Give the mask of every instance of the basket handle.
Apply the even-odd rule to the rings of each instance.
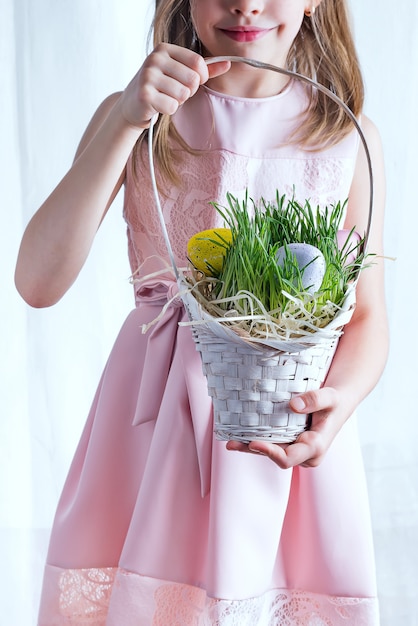
[[[371,158],[367,143],[359,122],[351,110],[339,97],[326,87],[303,75],[280,67],[244,57],[236,56],[220,56],[209,58],[205,60],[207,65],[221,61],[240,62],[257,68],[269,70],[297,79],[314,87],[326,95],[340,106],[348,116],[357,130],[364,148],[368,167],[370,190],[369,210],[368,219],[364,241],[364,249],[366,252],[371,227],[373,212],[374,189],[373,184],[373,171]],[[148,134],[148,145],[149,161],[151,180],[156,204],[167,249],[176,279],[179,280],[180,274],[176,264],[168,234],[159,197],[155,174],[153,154],[153,129],[159,115],[158,113],[151,118]]]

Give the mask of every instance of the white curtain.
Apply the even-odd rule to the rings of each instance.
[[[0,0],[0,178],[1,186],[0,223],[0,563],[0,626],[31,626],[35,624],[44,559],[56,504],[105,360],[120,325],[132,304],[120,196],[100,229],[91,254],[76,284],[55,308],[34,311],[24,304],[14,289],[13,274],[19,242],[27,221],[69,166],[82,131],[99,102],[110,92],[122,89],[142,62],[146,51],[146,35],[151,17],[150,2],[119,0]],[[416,624],[416,604],[418,584],[418,471],[415,450],[418,410],[414,397],[417,343],[413,316],[417,302],[415,280],[417,219],[415,181],[417,167],[417,99],[418,43],[414,31],[418,10],[415,0],[405,0],[394,9],[393,1],[383,0],[378,4],[351,0],[355,32],[367,87],[366,111],[380,128],[386,155],[388,194],[386,228],[386,251],[397,261],[387,261],[387,288],[392,340],[390,360],[379,386],[364,403],[360,412],[361,435],[369,483],[376,549],[383,626]]]

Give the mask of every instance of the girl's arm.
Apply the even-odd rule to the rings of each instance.
[[[374,198],[373,219],[368,251],[377,255],[369,259],[374,265],[362,270],[357,287],[357,304],[352,320],[345,327],[323,389],[302,394],[291,401],[292,408],[297,412],[312,414],[312,425],[309,431],[302,433],[295,443],[288,445],[254,441],[247,445],[236,442],[228,442],[227,449],[263,453],[284,469],[298,465],[313,467],[318,465],[338,432],[360,403],[375,386],[380,377],[386,362],[388,349],[388,327],[384,291],[383,229],[385,194],[384,168],[380,136],[370,120],[363,118],[363,129],[372,159],[374,179]],[[355,226],[359,232],[365,231],[368,212],[369,193],[368,172],[364,151],[360,149],[351,190],[346,225],[347,229]]]
[[[104,101],[93,117],[81,141],[72,167],[35,214],[27,226],[20,246],[15,275],[17,289],[25,300],[34,307],[43,307],[55,304],[73,283],[85,261],[100,223],[121,186],[124,176],[125,163],[141,131],[128,125],[121,114],[120,94],[115,94]]]
[[[122,93],[111,96],[102,103],[90,123],[82,139],[73,164],[69,171],[32,218],[26,229],[20,246],[15,275],[16,287],[24,299],[35,308],[53,305],[62,297],[75,280],[86,259],[98,228],[124,180],[126,163],[137,140],[155,113],[171,114],[209,78],[224,72],[230,67],[228,63],[213,64],[208,68],[202,57],[191,51],[181,47],[165,44],[159,46],[148,56],[140,70]]]

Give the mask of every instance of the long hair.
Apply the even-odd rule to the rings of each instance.
[[[361,113],[364,101],[364,86],[359,62],[351,30],[351,25],[345,0],[323,0],[311,17],[305,16],[300,30],[288,55],[288,68],[313,79],[333,92],[349,107],[356,117]],[[297,138],[302,145],[309,147],[335,144],[352,129],[352,123],[341,107],[324,94],[316,90],[311,90],[308,113],[298,132]]]
[[[328,88],[346,103],[356,117],[362,112],[364,98],[364,86],[360,67],[351,29],[346,0],[323,0],[311,17],[305,16],[287,58],[287,69],[305,75]],[[340,106],[320,91],[308,88],[309,102],[307,113],[292,140],[307,149],[313,150],[338,143],[352,128],[352,122]],[[154,47],[161,43],[171,43],[186,47],[201,54],[201,44],[197,37],[192,23],[190,6],[191,0],[156,0],[156,9],[152,26]],[[154,132],[154,156],[160,167],[163,178],[178,182],[174,166],[175,161],[169,141],[169,137],[187,149],[171,122],[170,116],[161,115],[156,124]],[[134,164],[136,155],[147,135],[146,131],[140,137],[134,150]]]

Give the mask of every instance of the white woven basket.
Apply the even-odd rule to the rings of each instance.
[[[306,391],[320,388],[326,377],[341,335],[341,329],[351,319],[355,306],[355,288],[348,292],[342,309],[328,326],[298,340],[283,341],[273,340],[263,342],[237,334],[233,326],[225,322],[225,318],[216,318],[209,314],[194,296],[187,279],[179,277],[179,287],[190,321],[190,325],[196,346],[201,355],[203,371],[207,380],[208,392],[213,401],[215,434],[218,439],[227,440],[233,439],[245,442],[257,439],[268,440],[272,442],[290,442],[295,440],[299,434],[308,428],[310,416],[292,412],[288,403],[292,397]]]
[[[216,438],[227,440],[233,439],[246,442],[256,439],[266,439],[276,442],[291,442],[309,426],[309,416],[292,412],[289,406],[289,400],[296,394],[320,387],[329,368],[338,340],[311,347],[298,353],[278,352],[274,350],[258,350],[249,345],[235,345],[230,342],[224,342],[216,338],[210,333],[204,330],[196,333],[195,340],[202,357],[203,370],[207,380],[209,394],[213,401]]]
[[[203,372],[207,380],[208,392],[213,402],[215,435],[218,439],[248,442],[252,440],[266,440],[278,443],[292,442],[310,426],[310,415],[296,414],[290,409],[289,402],[292,397],[307,391],[320,388],[326,377],[345,324],[351,319],[355,306],[355,284],[348,291],[342,308],[328,326],[301,338],[288,341],[263,341],[237,333],[231,323],[222,318],[213,317],[204,307],[185,277],[176,266],[165,224],[155,178],[152,149],[152,131],[155,119],[151,122],[149,134],[149,160],[155,198],[166,243],[184,304],[188,314],[195,344],[201,355]],[[364,245],[366,247],[371,224],[373,197],[373,180],[370,156],[364,136],[354,115],[342,101],[326,88],[303,76],[281,68],[240,57],[217,57],[207,61],[208,63],[223,60],[237,61],[285,74],[313,85],[340,105],[351,119],[359,134],[366,153],[370,178],[370,195],[369,216]]]

